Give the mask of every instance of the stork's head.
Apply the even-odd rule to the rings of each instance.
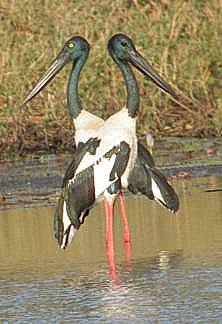
[[[62,49],[58,55],[57,55],[56,59],[61,59],[61,61],[63,57],[64,63],[64,64],[71,60],[72,61],[74,61],[83,56],[88,56],[89,51],[90,47],[89,44],[86,39],[80,36],[75,36],[66,41]]]
[[[132,40],[127,36],[123,34],[119,33],[114,35],[109,39],[108,44],[108,49],[111,56],[118,65],[121,65],[130,63],[146,76],[150,78],[153,82],[165,92],[172,96],[176,99],[178,99],[176,94],[169,84],[166,83],[140,53],[136,49],[134,45]]]
[[[130,55],[128,54],[132,51],[136,51],[135,47],[131,39],[127,36],[123,34],[119,33],[114,35],[109,39],[108,44],[108,49],[110,53],[111,56],[115,59],[130,61]]]
[[[62,49],[58,54],[44,74],[31,91],[27,96],[22,103],[22,106],[26,104],[29,101],[43,89],[57,74],[64,66],[68,62],[72,61],[75,63],[78,59],[82,58],[86,60],[89,54],[90,46],[86,39],[80,36],[75,36],[66,41]]]

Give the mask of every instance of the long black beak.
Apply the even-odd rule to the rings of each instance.
[[[52,63],[48,69],[40,79],[31,91],[26,97],[22,103],[21,106],[23,106],[28,102],[42,90],[56,75],[63,67],[69,60],[69,58],[68,53],[60,52]]]
[[[169,94],[177,100],[178,100],[178,97],[175,92],[168,83],[165,82],[159,75],[155,70],[143,57],[140,53],[135,50],[131,50],[129,53],[129,61],[141,72],[146,76],[150,78],[153,82],[165,92]]]

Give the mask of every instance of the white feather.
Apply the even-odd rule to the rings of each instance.
[[[89,138],[98,136],[97,135],[98,129],[103,126],[104,122],[104,120],[103,119],[98,117],[83,109],[80,113],[77,118],[73,119],[73,121],[75,128],[75,141],[78,146],[79,141],[85,143]]]
[[[61,245],[61,249],[63,249],[65,247],[67,239],[67,235],[69,235],[68,238],[68,244],[70,244],[76,232],[76,230],[73,225],[71,227],[69,231],[67,232],[66,232],[69,227],[71,224],[70,220],[68,216],[67,211],[66,203],[64,200],[63,207],[63,217],[62,215],[63,229],[64,227],[63,233],[65,233],[63,237],[62,243]]]
[[[110,118],[106,120],[104,126],[100,129],[101,133],[105,134],[104,140],[108,144],[110,148],[106,147],[107,151],[115,145],[121,144],[119,142],[125,141],[129,145],[130,149],[130,154],[129,161],[125,170],[121,178],[121,182],[124,189],[128,187],[128,182],[127,180],[130,172],[134,166],[137,154],[137,149],[136,126],[136,119],[129,116],[127,108],[124,108],[118,112],[110,117]],[[112,132],[109,131],[112,130]]]
[[[94,184],[96,200],[109,186],[109,185],[113,183],[116,179],[112,181],[109,180],[110,173],[112,169],[115,162],[116,155],[114,154],[113,154],[110,159],[104,158],[103,157],[99,163],[94,165]]]
[[[127,108],[123,108],[123,109],[109,117],[105,122],[101,119],[84,110],[82,111],[74,122],[76,129],[76,142],[89,140],[91,134],[92,137],[96,137],[101,140],[95,154],[86,153],[79,165],[74,175],[76,175],[90,166],[94,166],[95,191],[96,197],[99,197],[115,180],[111,182],[109,180],[109,176],[115,161],[116,155],[112,155],[111,159],[104,158],[104,155],[122,142],[126,142],[130,148],[130,156],[125,170],[121,178],[121,181],[123,188],[127,188],[129,184],[127,180],[130,172],[134,165],[136,159],[137,151],[136,126],[136,119],[129,116]]]
[[[71,222],[69,218],[67,212],[67,208],[66,203],[64,200],[63,207],[63,212],[62,219],[64,230],[65,233],[66,231],[71,224]]]
[[[77,230],[75,229],[73,225],[70,227],[69,233],[67,246],[70,244],[73,239],[74,236]]]
[[[152,190],[155,200],[160,201],[165,204],[164,198],[163,197],[158,186],[154,180],[155,179],[151,178],[152,188]]]

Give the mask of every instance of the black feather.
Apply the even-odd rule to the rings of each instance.
[[[165,201],[159,201],[162,205],[171,211],[176,212],[179,208],[179,201],[178,197],[176,193],[172,187],[167,181],[166,177],[156,168],[152,155],[150,153],[142,144],[138,143],[138,154],[134,168],[131,172],[128,181],[129,185],[127,186],[129,191],[135,194],[140,193],[146,196],[151,200],[155,198],[153,193],[152,186],[152,177],[159,189],[164,200]]]
[[[66,171],[63,181],[62,188],[64,188],[69,180],[73,178],[78,167],[81,161],[86,153],[89,153],[94,155],[96,152],[96,148],[98,147],[101,140],[97,138],[91,138],[84,144],[82,143],[78,145],[78,146],[75,152],[74,151],[74,156]]]
[[[146,196],[150,199],[154,199],[151,183],[151,176],[149,171],[149,167],[153,167],[155,164],[152,156],[148,150],[140,143],[138,141],[138,152],[136,161],[134,167],[129,176],[128,180],[129,186],[128,184],[128,189],[131,193],[136,194],[140,193]],[[148,171],[147,169],[146,165],[147,167],[148,165]]]
[[[68,184],[66,189],[67,193],[67,199],[66,199],[68,210],[68,214],[72,223],[77,230],[84,219],[83,214],[91,208],[95,201],[94,175],[94,169],[92,165],[83,171],[76,175],[75,181]]]
[[[92,205],[95,199],[95,195],[93,186],[94,180],[93,167],[90,167],[85,170],[75,175],[77,169],[84,156],[86,153],[95,154],[97,148],[100,142],[99,138],[91,138],[84,144],[78,146],[75,152],[72,160],[67,169],[63,180],[61,196],[58,202],[54,218],[54,226],[55,236],[58,242],[61,247],[64,237],[66,237],[66,241],[64,245],[64,249],[68,243],[71,226],[74,226],[75,229],[78,229],[80,225],[83,221],[85,216],[89,213],[88,206]],[[70,220],[71,224],[64,233],[63,212],[64,202],[66,202],[66,208],[68,216]]]
[[[159,200],[160,204],[161,204],[171,211],[174,212],[176,212],[179,208],[179,199],[177,195],[172,186],[168,183],[166,178],[159,170],[155,168],[152,168],[148,171],[151,172],[151,177],[153,178],[157,185],[159,189],[164,200],[165,201]]]
[[[113,152],[113,154],[115,153],[116,154],[116,158],[112,169],[110,173],[110,181],[116,180],[115,179],[116,177],[121,178],[121,177],[125,170],[129,160],[130,150],[130,148],[128,144],[124,141],[123,141],[116,147],[116,151]]]

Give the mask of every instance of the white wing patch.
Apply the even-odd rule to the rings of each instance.
[[[62,217],[63,227],[64,228],[63,233],[64,233],[62,242],[61,247],[61,249],[64,249],[66,245],[67,245],[71,243],[72,240],[75,234],[76,230],[73,225],[72,226],[69,218],[67,212],[66,202],[64,200],[63,207],[63,213]],[[70,225],[71,225],[71,227],[69,231],[67,231]],[[67,243],[67,234],[68,236],[68,244]]]
[[[152,190],[155,200],[162,202],[164,204],[166,204],[164,199],[157,184],[156,183],[153,178],[151,178],[152,188]]]
[[[63,217],[62,219],[64,230],[65,233],[66,231],[71,224],[70,220],[67,213],[67,208],[66,203],[64,200],[63,207]]]
[[[111,171],[115,162],[116,156],[116,154],[113,154],[109,159],[104,157],[99,160],[94,166],[94,178],[95,196],[96,198],[100,196],[109,186],[111,184],[117,180],[117,178],[112,181],[109,180],[110,174]]]
[[[74,182],[76,177],[80,172],[93,165],[94,165],[94,162],[95,164],[97,159],[98,159],[96,155],[92,155],[92,154],[87,152],[84,156],[84,157],[81,161],[75,172],[74,177],[69,179],[69,184],[73,183]]]

